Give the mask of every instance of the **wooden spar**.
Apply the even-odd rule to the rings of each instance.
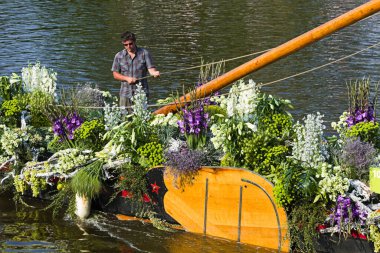
[[[380,0],[373,0],[358,7],[330,21],[283,44],[263,54],[211,81],[203,85],[196,90],[196,97],[201,98],[219,90],[249,74],[260,69],[269,64],[295,52],[329,35],[343,28],[359,21],[379,11],[380,11]],[[154,114],[166,114],[175,111],[177,108],[175,104],[171,104],[160,108],[155,111]],[[190,93],[180,98],[180,102],[189,101],[190,99]]]

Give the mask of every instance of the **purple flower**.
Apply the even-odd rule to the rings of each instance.
[[[64,117],[62,116],[55,120],[52,127],[53,129],[54,134],[60,137],[60,141],[61,141],[66,138],[71,140],[74,139],[74,131],[81,126],[81,124],[85,121],[76,113],[72,113],[74,114],[68,114],[68,115]]]
[[[358,204],[354,202],[354,204],[349,197],[346,197],[339,195],[336,202],[336,207],[332,210],[332,214],[330,216],[331,220],[331,224],[332,226],[337,225],[339,229],[340,228],[351,227],[347,225],[353,225],[356,223],[363,225],[368,217],[368,213],[364,210],[362,210]]]
[[[373,106],[368,106],[368,108],[364,109],[362,109],[356,108],[355,111],[351,112],[349,117],[347,118],[346,122],[348,125],[348,127],[350,127],[357,124],[357,123],[364,122],[375,122],[374,111],[374,110]]]

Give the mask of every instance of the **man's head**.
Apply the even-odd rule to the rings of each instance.
[[[136,38],[134,33],[127,31],[122,34],[121,35],[122,44],[124,45],[125,49],[129,52],[135,52],[136,50]]]

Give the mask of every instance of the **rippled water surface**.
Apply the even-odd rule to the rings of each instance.
[[[138,45],[149,48],[162,75],[160,79],[150,80],[151,94],[151,103],[197,81],[199,70],[190,70],[167,74],[167,72],[201,64],[201,58],[206,62],[228,59],[275,47],[365,2],[352,0],[278,1],[209,0],[171,1],[150,0],[128,1],[87,1],[83,0],[65,1],[0,0],[0,75],[9,75],[13,72],[20,73],[21,68],[36,60],[58,72],[58,84],[62,87],[68,87],[80,83],[90,82],[117,95],[120,83],[113,80],[110,69],[115,53],[122,49],[119,39],[120,33],[128,29],[137,33]],[[182,232],[168,233],[155,230],[151,225],[138,222],[123,223],[101,214],[80,225],[68,220],[51,220],[50,216],[35,210],[16,210],[8,197],[0,197],[0,251],[17,252],[85,251],[112,252],[209,252],[256,252],[254,248],[222,240],[217,240]],[[336,119],[347,106],[345,85],[348,80],[370,76],[375,82],[380,81],[380,48],[373,48],[341,62],[316,71],[265,87],[264,91],[285,98],[291,99],[295,108],[293,112],[298,119],[308,113],[319,111],[324,114],[328,123]],[[376,15],[347,28],[265,68],[248,76],[259,83],[265,83],[307,70],[356,52],[380,41],[380,15]],[[252,57],[226,62],[226,72],[252,58]]]

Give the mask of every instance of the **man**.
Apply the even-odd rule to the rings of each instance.
[[[124,49],[116,54],[114,60],[111,71],[113,71],[113,77],[117,80],[121,81],[120,98],[120,106],[123,107],[127,106],[128,107],[132,105],[131,99],[135,92],[137,83],[141,83],[148,98],[149,94],[149,90],[147,78],[143,78],[147,76],[147,73],[155,77],[159,77],[160,73],[154,66],[150,53],[144,48],[137,47],[135,34],[127,31],[121,35],[121,39]],[[140,78],[144,79],[138,80]]]

